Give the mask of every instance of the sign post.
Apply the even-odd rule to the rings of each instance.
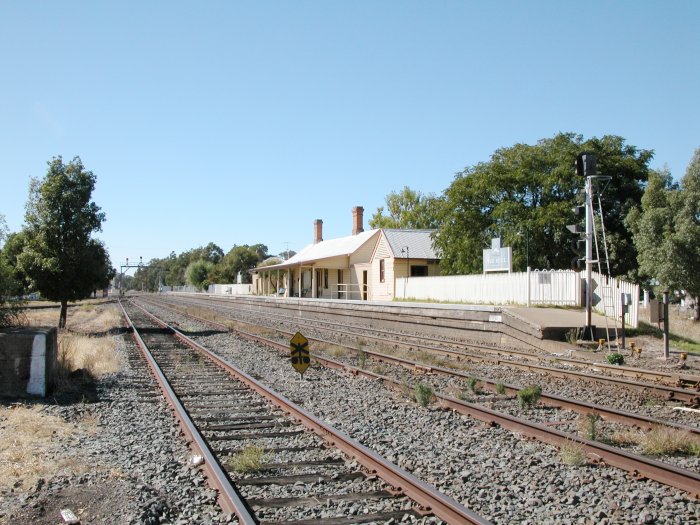
[[[308,344],[308,339],[299,332],[296,332],[290,341],[291,359],[292,366],[301,374],[303,380],[303,375],[310,363],[310,358]]]

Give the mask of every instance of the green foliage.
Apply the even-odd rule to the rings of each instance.
[[[505,386],[501,383],[497,383],[495,386],[495,390],[497,394],[501,395],[505,395],[506,394],[506,390]]]
[[[244,283],[251,283],[251,277],[248,270],[255,267],[267,258],[267,247],[261,244],[257,244],[252,246],[247,245],[235,246],[224,256],[220,263],[216,265],[213,277],[217,283],[235,283],[239,272],[240,272]]]
[[[597,157],[598,173],[613,177],[602,198],[607,236],[610,242],[611,269],[614,276],[632,273],[636,270],[634,245],[623,221],[629,209],[640,202],[652,152],[626,145],[621,137],[607,136],[585,140],[580,136],[569,133],[541,140],[534,146],[520,144],[497,150],[489,161],[465,168],[444,192],[444,205],[440,207],[439,226],[434,243],[442,254],[441,266],[445,273],[480,273],[482,269],[482,251],[493,237],[501,237],[503,245],[513,247],[513,267],[518,270],[525,270],[527,241],[530,266],[538,268],[570,268],[572,256],[570,245],[571,235],[565,226],[574,221],[573,208],[584,181],[575,175],[574,162],[577,154],[585,150],[593,152]]]
[[[209,284],[209,276],[214,268],[214,264],[209,261],[200,259],[189,264],[186,271],[186,277],[188,284],[192,285],[200,289],[207,289]]]
[[[217,245],[211,242],[205,246],[189,250],[178,255],[173,251],[167,258],[159,259],[153,259],[147,263],[148,268],[139,268],[134,276],[134,280],[129,284],[134,288],[157,292],[159,284],[170,286],[182,286],[189,282],[187,273],[190,265],[198,261],[204,261],[213,265],[208,272],[208,283],[201,281],[201,287],[213,283],[236,283],[238,271],[241,271],[243,282],[250,282],[250,275],[246,271],[267,257],[267,248],[262,244],[241,247],[235,246],[225,256],[222,249]]]
[[[414,397],[418,404],[424,407],[430,404],[434,397],[433,391],[431,387],[421,382],[417,382],[414,387]]]
[[[480,392],[479,384],[478,383],[478,379],[475,377],[469,377],[467,381],[467,386],[470,391],[475,394],[479,394]]]
[[[100,231],[105,216],[91,199],[96,180],[94,173],[85,170],[80,158],[76,156],[69,164],[64,164],[61,157],[55,157],[48,164],[48,172],[43,180],[32,179],[25,217],[26,225],[26,244],[17,258],[19,269],[25,273],[32,288],[49,300],[61,302],[61,313],[59,319],[59,327],[65,327],[67,302],[86,298],[95,290],[105,287],[114,275],[107,251],[102,242],[91,238],[92,233]]]
[[[21,308],[24,304],[12,293],[16,286],[14,281],[12,269],[0,255],[0,328],[20,325],[22,318],[22,313]]]
[[[527,387],[520,390],[517,395],[520,404],[522,408],[535,406],[538,402],[541,396],[542,390],[540,386],[536,385],[532,385]]]
[[[613,365],[619,365],[619,366],[623,365],[625,361],[624,358],[623,354],[615,352],[606,356],[608,362]]]
[[[424,195],[420,192],[412,190],[407,186],[400,192],[392,192],[385,197],[388,215],[384,215],[384,207],[379,207],[369,222],[370,228],[395,228],[428,229],[436,228],[438,224],[438,210],[441,204],[441,200],[433,195]]]
[[[680,185],[674,182],[670,173],[666,171],[655,172],[651,175],[640,206],[631,210],[627,217],[626,222],[632,232],[635,245],[637,249],[637,259],[642,276],[658,282],[661,287],[684,292],[691,297],[700,299],[700,272],[695,271],[700,264],[700,147],[695,152]],[[696,301],[695,319],[700,319],[700,301]]]

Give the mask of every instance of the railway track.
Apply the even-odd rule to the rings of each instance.
[[[269,523],[333,525],[376,522],[385,523],[409,519],[418,523],[426,516],[435,516],[448,523],[487,523],[489,522],[331,427],[140,308],[128,305],[121,308],[168,401],[172,404],[185,434],[200,457],[208,479],[218,491],[221,504],[225,510],[236,513],[240,523]],[[250,471],[234,465],[252,456],[258,459]]]
[[[251,317],[266,318],[275,323],[290,323],[353,337],[384,346],[388,345],[421,351],[457,360],[475,361],[552,374],[557,376],[609,382],[618,378],[631,380],[626,384],[634,389],[636,383],[643,383],[642,389],[656,384],[659,394],[668,399],[677,399],[692,405],[700,405],[700,375],[677,373],[623,366],[572,358],[561,355],[548,355],[498,347],[473,344],[417,334],[414,328],[409,328],[415,333],[408,333],[409,324],[405,332],[395,331],[311,318],[298,312],[293,315],[278,314],[279,307],[272,312],[231,304],[231,300],[212,297],[203,298],[179,297],[173,303],[211,309],[214,304],[245,322]],[[244,319],[241,315],[250,316]],[[581,371],[568,370],[574,368]]]
[[[463,401],[447,395],[436,394],[440,405],[491,424],[497,424],[506,428],[557,446],[574,441],[583,446],[590,457],[624,469],[634,474],[646,477],[684,490],[696,497],[700,496],[700,477],[697,473],[689,471],[642,456],[632,454],[598,442],[582,439],[577,436],[489,409],[481,405]],[[544,400],[554,406],[563,406],[581,413],[597,414],[610,419],[645,428],[666,423],[600,406],[544,394]],[[390,388],[401,390],[405,388],[405,384],[392,378],[315,354],[314,359],[330,368],[340,369],[381,381]],[[464,375],[454,371],[437,367],[426,367],[411,361],[371,352],[365,352],[371,357],[394,364],[419,370],[423,373],[437,373],[455,376]],[[287,344],[236,329],[237,334],[273,347],[282,352],[288,353]],[[700,433],[697,428],[669,425],[693,433],[697,438]],[[217,326],[224,331],[229,328],[225,325],[200,318],[201,321]],[[518,389],[508,387],[513,392]]]
[[[372,329],[366,329],[360,332],[355,326],[349,330],[338,323],[313,320],[299,316],[294,317],[258,312],[246,312],[255,315],[257,325],[262,318],[269,318],[278,328],[280,323],[308,328],[314,328],[336,334],[341,341],[349,336],[367,341],[372,341],[382,346],[402,347],[409,351],[418,351],[463,362],[477,362],[545,374],[553,377],[578,380],[622,387],[650,394],[661,399],[679,401],[690,407],[700,407],[700,377],[692,375],[676,375],[665,372],[627,367],[612,366],[569,359],[528,354],[515,350],[499,349],[482,346],[471,346],[475,351],[457,350],[444,347],[445,342],[412,334],[410,335]],[[190,298],[183,300],[179,298],[174,302],[155,301],[156,303],[173,305],[183,304],[211,310],[212,304],[208,301],[195,301]],[[240,316],[241,311],[236,307],[219,300],[213,302],[230,314],[234,316],[233,320],[250,323],[250,317],[244,318]],[[542,360],[558,363],[556,367],[539,364],[531,360]],[[569,370],[563,367],[574,364],[578,368],[588,367],[585,372],[574,370]],[[600,372],[614,373],[624,377],[604,375]],[[692,385],[692,389],[677,385]],[[516,357],[525,361],[515,361]],[[633,376],[636,380],[628,379]]]

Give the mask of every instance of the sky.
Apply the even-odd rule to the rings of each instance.
[[[364,227],[388,194],[407,186],[424,194],[441,194],[463,168],[487,161],[496,149],[520,143],[532,144],[561,132],[579,133],[585,138],[618,135],[637,148],[655,151],[651,168],[667,168],[679,180],[700,143],[700,2],[694,1],[389,1],[121,1],[117,2],[0,0],[0,210],[11,232],[22,228],[30,178],[43,178],[54,155],[67,162],[77,155],[97,178],[93,199],[107,216],[102,230],[94,235],[105,242],[115,268],[127,260],[162,258],[214,242],[226,252],[236,245],[264,243],[271,254],[300,249],[313,241],[313,221],[322,218],[324,240],[352,234],[352,207],[364,206]]]

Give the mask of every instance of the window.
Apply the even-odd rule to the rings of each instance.
[[[323,275],[324,289],[328,289],[328,287],[329,273],[327,267],[324,271]]]
[[[380,282],[383,283],[385,282],[385,260],[380,258],[379,263],[379,274]]]
[[[410,268],[410,276],[413,277],[419,277],[428,276],[428,266],[426,265],[412,265]]]

